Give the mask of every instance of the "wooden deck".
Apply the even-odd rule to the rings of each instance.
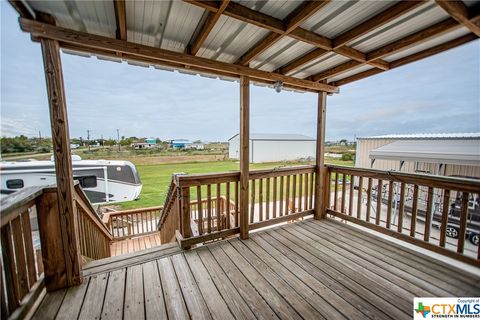
[[[322,221],[308,220],[251,234],[250,240],[242,241],[237,238],[219,242],[187,251],[181,251],[172,244],[131,254],[127,258],[117,257],[93,262],[84,272],[85,282],[80,286],[47,294],[34,316],[38,319],[58,318],[63,319],[166,319],[209,318],[220,319],[346,319],[412,319],[413,296],[480,296],[480,277],[457,269],[444,263],[336,221],[327,219]]]
[[[153,248],[161,245],[160,234],[158,231],[158,233],[146,235],[142,235],[128,239],[121,240],[115,241],[111,244],[111,255],[116,256],[134,252],[141,251],[147,249]]]

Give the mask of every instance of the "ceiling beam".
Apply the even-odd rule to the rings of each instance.
[[[192,55],[196,55],[203,44],[219,19],[223,13],[230,1],[231,0],[223,0],[220,5],[218,9],[215,13],[211,12],[208,13],[208,16],[199,32],[195,38],[191,40],[191,45],[187,47]]]
[[[114,5],[116,22],[117,26],[116,33],[116,37],[117,39],[126,41],[127,39],[127,32],[126,15],[126,11],[125,0],[114,0]]]
[[[346,62],[327,70],[322,72],[315,75],[310,78],[313,81],[318,81],[327,80],[327,79],[348,71],[353,69],[361,65],[362,65],[362,63],[352,60]]]
[[[463,1],[459,1],[447,0],[449,1],[441,0],[436,0],[436,3],[450,15],[454,19],[467,28],[479,37],[480,37],[480,24],[477,24],[470,20],[470,19],[473,14],[473,12],[469,10]]]
[[[287,74],[292,71],[299,68],[301,66],[320,57],[330,51],[319,48],[317,48],[298,58],[292,61],[286,65],[280,68],[278,71],[283,74]]]
[[[275,73],[268,72],[234,64],[216,61],[187,54],[162,49],[106,37],[72,30],[34,21],[20,17],[20,26],[22,30],[38,37],[52,39],[62,42],[73,44],[85,49],[86,53],[91,48],[117,53],[127,54],[156,60],[182,64],[186,66],[191,66],[210,70],[214,73],[218,71],[238,76],[247,76],[256,79],[271,81],[280,81],[286,84],[312,90],[333,93],[338,93],[338,88],[327,84],[310,81],[287,76]]]
[[[331,0],[325,0],[323,1],[304,1],[291,13],[282,21],[285,29],[282,33],[271,32],[254,46],[239,58],[235,63],[246,65],[271,47],[280,40],[296,29],[305,21],[326,5]],[[329,41],[328,45],[330,45]]]
[[[402,1],[390,7],[364,22],[341,34],[332,40],[332,47],[337,53],[349,56],[349,58],[356,57],[356,62],[363,62],[357,58],[360,56],[351,51],[347,52],[348,49],[342,48],[344,46],[348,43],[378,28],[395,19],[416,8],[424,2],[423,0],[416,0],[414,1]],[[280,68],[281,73],[285,74],[306,64],[320,57],[322,55],[313,54],[310,52]],[[370,64],[381,69],[388,69],[388,64],[382,61],[379,61],[380,64],[375,65],[373,60]],[[365,55],[359,57],[366,61],[367,61]],[[323,52],[327,53],[328,51]]]
[[[223,13],[238,20],[246,22],[282,35],[287,29],[285,23],[281,20],[246,7],[231,1]],[[303,42],[308,43],[322,49],[332,51],[332,40],[300,27],[297,27],[288,34],[288,36]],[[388,63],[384,61],[368,61],[366,55],[352,48],[344,46],[334,51],[351,59],[367,63],[377,68],[388,69]],[[219,11],[217,6],[214,1],[183,0],[186,2],[214,12]],[[258,46],[262,45],[266,47],[269,44],[265,41],[261,41]],[[250,55],[254,55],[256,53],[251,51]],[[238,60],[239,62],[247,59]]]
[[[390,68],[393,69],[429,57],[448,50],[478,39],[477,35],[470,33],[461,37],[433,47],[390,62]],[[384,71],[376,69],[371,69],[331,83],[336,86],[341,86],[345,84],[353,82],[379,73]]]
[[[21,17],[29,19],[35,19],[35,12],[28,7],[27,6],[24,1],[18,0],[7,0],[10,4],[17,12],[20,16]]]

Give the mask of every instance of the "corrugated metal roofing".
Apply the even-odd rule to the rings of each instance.
[[[422,162],[444,164],[450,164],[474,166],[480,166],[480,139],[475,140],[437,140],[433,141],[419,140],[410,140],[396,141],[378,148],[370,151],[369,158],[374,159],[394,160],[403,161]]]
[[[137,0],[126,2],[127,41],[177,52],[185,52],[188,45],[198,33],[210,12],[203,8],[187,2],[166,0],[162,1]],[[25,1],[32,9],[50,14],[54,17],[58,26],[99,35],[115,38],[117,28],[113,1],[86,1],[48,0],[46,1]],[[272,31],[222,14],[199,50],[197,56],[217,61],[233,63],[265,38]],[[318,35],[332,39],[391,7],[400,1],[392,1],[332,0],[300,25]],[[365,54],[446,19],[450,16],[432,0],[425,3],[382,26],[347,44]],[[283,67],[316,48],[312,44],[285,36],[257,57],[250,63],[250,67],[271,72]],[[232,0],[236,3],[278,19],[283,20],[303,3],[300,1],[277,0]],[[330,69],[352,59],[333,52],[329,52],[291,71],[287,75],[302,79]],[[471,32],[460,25],[456,30],[435,37],[423,43],[390,55],[384,58],[388,63],[457,38]],[[357,68],[328,79],[330,82],[343,79],[353,74],[367,70],[372,67],[363,65]],[[476,0],[464,2],[469,8],[480,2]]]
[[[374,136],[366,137],[357,137],[358,140],[381,139],[440,139],[480,139],[480,132],[476,132],[472,133],[427,133],[405,134],[391,134]]]
[[[250,140],[259,140],[280,141],[299,141],[297,140],[306,141],[315,141],[315,139],[311,137],[305,135],[299,134],[291,134],[259,133],[251,133],[250,136]],[[227,140],[229,141],[238,136],[238,134],[237,134]]]

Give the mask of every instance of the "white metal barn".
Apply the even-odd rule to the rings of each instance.
[[[304,158],[314,158],[316,149],[316,139],[304,135],[296,134],[250,134],[250,141],[249,156],[250,162],[255,163],[265,162],[288,161],[296,160]],[[229,144],[229,159],[239,159],[240,153],[239,147],[240,145],[240,138],[239,134],[237,134],[228,140]]]
[[[459,176],[480,178],[480,133],[459,133],[455,134],[421,134],[399,135],[388,135],[357,138],[355,167],[371,168],[382,170],[393,170],[412,173],[416,172],[450,176]]]

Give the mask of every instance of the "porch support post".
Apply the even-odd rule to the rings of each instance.
[[[240,78],[240,238],[244,240],[249,238],[248,211],[249,175],[249,102],[250,98],[249,93],[249,81],[248,77],[242,76]]]
[[[57,287],[70,286],[78,285],[82,282],[81,269],[81,263],[78,236],[78,226],[75,218],[74,189],[67,114],[64,86],[60,55],[59,45],[58,41],[41,38],[41,42],[49,105],[52,135],[53,151],[55,163],[57,186],[57,203],[60,227],[60,240],[62,244],[65,268],[65,274],[55,280],[60,282]]]
[[[323,219],[326,215],[326,198],[328,195],[324,194],[328,189],[325,183],[326,169],[324,166],[324,153],[325,131],[326,107],[326,98],[327,94],[324,92],[319,92],[318,95],[317,127],[316,152],[316,165],[315,194],[314,217],[316,219]]]

